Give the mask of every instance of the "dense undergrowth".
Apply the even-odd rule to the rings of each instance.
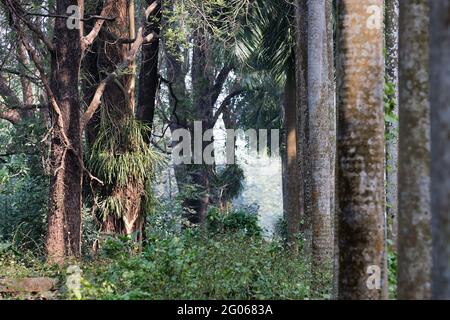
[[[59,278],[59,289],[55,298],[66,299],[235,299],[325,299],[330,297],[330,283],[331,276],[328,272],[322,275],[323,284],[310,287],[311,277],[309,264],[302,256],[292,257],[281,239],[267,239],[262,236],[262,231],[257,225],[257,218],[254,214],[239,210],[226,215],[219,215],[217,211],[212,210],[209,219],[209,226],[207,230],[193,229],[179,230],[173,220],[156,216],[150,219],[147,237],[141,249],[135,243],[126,238],[105,240],[96,256],[86,256],[79,262],[61,267],[50,267],[43,262],[42,256],[36,256],[28,251],[19,250],[13,245],[3,244],[0,248],[0,277],[35,277],[44,276]],[[74,270],[81,284],[80,290],[73,289],[73,274]]]

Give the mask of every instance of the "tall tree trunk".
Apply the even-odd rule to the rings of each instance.
[[[140,69],[139,82],[137,118],[145,123],[150,127],[152,127],[155,113],[156,95],[159,88],[160,81],[158,75],[159,43],[159,39],[157,39],[148,45],[145,45],[142,49],[142,60]],[[162,16],[161,4],[159,3],[157,9],[153,11],[148,20],[145,30],[146,35],[152,32],[160,35],[160,27]],[[147,5],[151,5],[155,0],[147,0]],[[150,143],[150,137],[146,135],[145,140]]]
[[[326,0],[308,1],[308,95],[310,143],[311,177],[312,243],[312,263],[313,271],[322,271],[331,264],[333,253],[332,218],[330,205],[331,201],[331,168],[330,119],[330,110],[334,101],[331,91],[329,65],[328,35],[333,30],[329,30],[331,15],[331,9]]]
[[[214,169],[214,165],[209,165],[204,163],[203,155],[206,147],[210,142],[203,142],[203,136],[207,130],[213,129],[214,125],[210,121],[213,115],[213,109],[215,102],[211,100],[211,91],[214,84],[214,74],[209,62],[211,58],[210,45],[205,29],[200,28],[194,32],[194,45],[192,57],[192,68],[191,72],[192,78],[192,88],[194,121],[199,121],[202,125],[201,132],[196,132],[195,125],[191,123],[190,126],[194,131],[193,151],[194,159],[198,157],[202,164],[195,164],[189,169],[191,173],[192,183],[198,186],[198,196],[194,199],[187,199],[188,206],[195,214],[188,214],[192,223],[203,225],[206,221],[206,217],[211,195],[211,179]],[[202,141],[195,141],[200,138]],[[195,148],[195,144],[200,147]]]
[[[80,61],[81,63],[81,50],[80,33],[78,29],[71,30],[67,28],[66,19],[55,18],[54,41],[55,51],[52,57],[52,63],[51,86],[60,110],[60,116],[53,109],[54,127],[50,157],[53,174],[50,181],[50,188],[48,214],[48,221],[47,250],[49,263],[62,263],[65,257],[80,256],[81,236],[82,178],[83,172],[80,162],[82,158],[82,150],[80,126],[80,104],[78,88]],[[71,5],[78,5],[77,0],[58,0],[56,4],[56,14],[65,15],[67,8]],[[57,124],[57,119],[61,117],[63,127]],[[65,137],[66,136],[71,146],[66,146]]]
[[[335,60],[336,56],[335,51],[335,34],[334,30],[335,12],[335,0],[327,0],[327,8],[329,16],[328,23],[327,43],[329,71],[330,99],[332,102],[329,112],[330,116],[330,141],[331,147],[330,151],[331,163],[331,177],[330,175],[331,185],[330,204],[332,219],[333,245],[333,263],[332,296],[333,299],[337,299],[338,295],[339,262],[338,243],[338,217],[336,208],[337,200],[336,180],[337,164],[337,140],[337,123],[336,100]]]
[[[450,211],[450,89],[450,2],[446,0],[432,0],[431,5],[431,127],[431,158],[431,188],[433,247],[432,293],[433,299],[450,299],[450,221],[449,217]]]
[[[383,286],[388,285],[382,281],[385,254],[384,211],[385,204],[384,181],[384,125],[383,98],[384,70],[383,47],[383,0],[338,0],[339,15],[338,24],[339,29],[338,42],[339,47],[338,80],[338,170],[338,180],[339,198],[338,202],[339,218],[339,299],[384,299]]]
[[[386,200],[387,204],[386,209],[388,220],[388,239],[392,241],[395,252],[397,246],[398,212],[398,151],[398,124],[394,121],[389,124],[386,129],[387,133],[386,150]],[[397,118],[399,113],[398,92],[398,44],[399,38],[398,34],[399,24],[399,0],[390,0],[385,2],[385,32],[386,52],[386,81],[390,83],[394,88],[394,92],[388,96],[389,100],[394,102],[393,108],[390,112],[394,118]]]
[[[299,173],[297,146],[298,148],[297,137],[297,121],[296,90],[297,88],[295,78],[295,74],[288,72],[285,88],[284,107],[285,136],[286,158],[285,178],[286,190],[286,208],[287,240],[291,250],[294,254],[298,254],[298,242],[297,237],[300,230],[302,211],[300,204],[301,199],[299,189],[301,181]]]
[[[295,14],[296,38],[296,53],[295,58],[296,80],[297,89],[296,100],[297,105],[296,109],[297,115],[297,163],[299,175],[298,177],[299,181],[298,189],[299,207],[300,213],[303,217],[303,223],[300,227],[305,239],[305,254],[311,255],[312,237],[310,198],[308,179],[308,139],[308,128],[309,124],[308,115],[308,51],[307,47],[308,41],[308,9],[307,0],[297,0]]]
[[[94,84],[85,88],[86,101],[91,101],[97,85],[104,75],[114,71],[117,67],[128,55],[131,45],[118,43],[117,38],[128,39],[134,32],[134,8],[128,0],[117,0],[113,5],[110,15],[115,17],[115,21],[107,21],[100,32],[92,51],[86,59],[85,69],[90,77],[90,83]],[[106,216],[100,211],[100,231],[105,234],[112,235],[134,235],[138,241],[143,237],[144,220],[142,206],[145,189],[145,182],[133,177],[128,177],[128,182],[124,184],[117,182],[99,188],[98,193],[103,200],[111,196],[122,204],[120,212]],[[128,124],[135,119],[135,86],[134,73],[135,65],[131,64],[129,69],[132,73],[122,75],[116,80],[107,85],[102,98],[102,110],[98,110],[87,126],[87,136],[88,144],[92,147],[97,140],[103,124],[107,123],[107,126],[112,126],[121,134],[126,135]],[[120,145],[120,150],[106,150],[114,157],[120,157],[121,153],[128,152],[132,154],[136,151],[126,138],[121,138],[120,141],[115,141],[116,145]]]
[[[429,79],[428,75],[429,57],[428,41],[429,17],[429,9],[428,0],[402,0],[400,4],[400,124],[399,183],[398,260],[398,299],[429,299],[431,294],[430,281],[431,271],[430,180],[430,136]]]

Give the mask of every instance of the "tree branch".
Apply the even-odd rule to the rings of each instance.
[[[229,94],[222,102],[220,106],[215,113],[213,117],[213,119],[211,125],[215,125],[218,120],[220,116],[229,105],[235,97],[239,96],[241,94],[246,91],[243,89],[237,89]]]
[[[8,106],[10,108],[20,108],[22,105],[22,103],[11,88],[7,85],[6,81],[0,74],[0,95]]]
[[[86,111],[82,116],[81,121],[81,130],[84,130],[91,119],[99,107],[101,103],[101,99],[106,89],[107,85],[118,78],[135,60],[138,52],[141,47],[143,43],[149,43],[155,40],[158,35],[153,32],[148,35],[144,35],[144,30],[142,26],[147,21],[148,17],[157,7],[158,1],[155,1],[146,9],[144,17],[143,22],[137,33],[136,39],[133,43],[131,48],[127,56],[122,63],[117,66],[116,70],[107,75],[107,77],[103,80],[101,82],[97,88],[93,98]]]
[[[87,36],[82,37],[81,42],[82,51],[84,51],[94,42],[98,35],[106,19],[98,19],[95,24],[93,28]],[[115,0],[106,0],[106,1],[102,10],[100,16],[108,16],[112,9],[114,4]]]
[[[39,79],[19,70],[17,70],[9,68],[2,67],[1,69],[0,67],[0,72],[3,72],[16,75],[22,77],[23,77],[36,84],[38,84],[39,80]]]
[[[0,104],[0,119],[3,119],[8,121],[12,124],[14,125],[18,125],[22,120],[22,118],[20,114],[17,110],[12,110],[8,108],[1,103]]]
[[[215,83],[211,91],[211,104],[215,104],[223,88],[223,86],[228,77],[230,73],[234,68],[235,67],[229,66],[224,66],[220,71],[215,80]]]
[[[12,16],[15,16],[25,24],[31,31],[35,33],[40,40],[45,44],[49,51],[54,52],[54,46],[53,44],[40,29],[27,19],[25,17],[27,13],[21,6],[17,1],[7,0],[0,0],[5,5]],[[13,22],[17,24],[17,21]]]

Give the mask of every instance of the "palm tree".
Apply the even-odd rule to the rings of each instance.
[[[283,181],[285,194],[284,199],[285,217],[287,224],[287,231],[288,243],[295,254],[298,250],[297,237],[300,230],[301,218],[303,214],[303,196],[302,171],[300,167],[299,155],[301,146],[298,135],[299,131],[298,94],[301,90],[296,79],[295,65],[296,57],[296,47],[295,8],[293,4],[287,1],[268,1],[258,0],[252,3],[250,15],[246,16],[246,23],[238,35],[237,50],[237,56],[255,69],[268,71],[280,85],[284,87],[284,143],[285,147],[283,161]]]

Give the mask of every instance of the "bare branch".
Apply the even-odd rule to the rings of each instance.
[[[116,20],[116,17],[112,17],[99,15],[88,15],[88,17],[87,18],[83,18],[77,19],[84,22],[88,22],[92,20],[97,20],[112,21]],[[27,11],[26,15],[43,17],[58,18],[65,19],[74,18],[71,16],[54,14],[50,14],[32,13],[28,13]]]
[[[45,45],[52,53],[54,51],[54,47],[52,42],[47,38],[43,31],[26,18],[27,13],[26,12],[17,1],[7,0],[0,0],[5,6],[13,17],[13,21],[15,16],[17,18],[21,21],[33,32],[37,35],[37,36]],[[18,21],[13,22],[16,24]]]
[[[94,42],[98,35],[106,19],[98,19],[95,24],[93,28],[87,36],[82,37],[81,42],[82,51],[84,51]],[[114,3],[115,0],[107,0],[105,3],[100,15],[101,16],[103,17],[108,16],[111,11],[113,7]]]
[[[220,116],[225,110],[227,108],[234,98],[240,95],[246,91],[243,89],[237,89],[229,94],[222,102],[220,106],[215,113],[212,121],[211,125],[215,125],[215,124],[218,120]]]
[[[223,88],[223,86],[228,77],[230,73],[234,68],[235,67],[229,66],[224,66],[220,71],[216,78],[215,83],[211,91],[211,103],[214,104],[217,100]]]
[[[26,78],[30,81],[38,85],[39,79],[28,74],[22,71],[4,67],[2,67],[1,69],[0,67],[0,72],[3,72],[16,75],[22,77]]]

